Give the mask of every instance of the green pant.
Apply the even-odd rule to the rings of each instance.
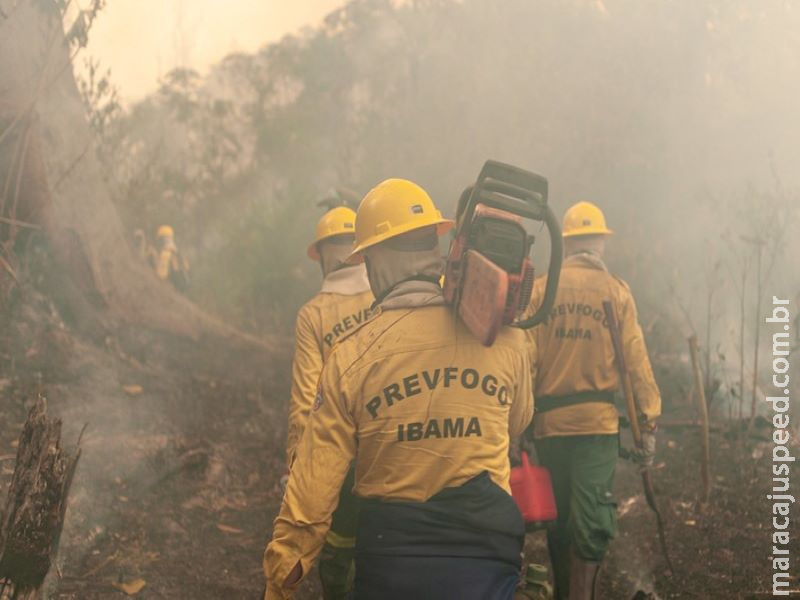
[[[319,559],[319,572],[323,590],[324,600],[344,600],[348,598],[353,589],[354,573],[355,538],[358,520],[359,500],[351,491],[354,484],[354,468],[351,466],[340,491],[339,503],[332,517],[332,525]]]
[[[618,454],[618,435],[563,436],[540,439],[535,441],[539,463],[550,471],[558,514],[556,524],[548,533],[548,547],[554,574],[557,598],[567,598],[570,572],[570,551],[574,552],[577,557],[587,562],[599,562],[603,560],[610,542],[616,534],[616,503],[612,494],[613,481]]]

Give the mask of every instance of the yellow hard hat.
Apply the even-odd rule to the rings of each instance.
[[[315,239],[313,243],[309,245],[307,252],[308,256],[313,260],[319,261],[320,257],[318,249],[318,243],[323,240],[336,236],[346,234],[354,235],[355,229],[355,223],[356,215],[355,211],[347,207],[339,206],[328,211],[320,220],[317,225]]]
[[[602,211],[595,205],[589,202],[583,201],[575,204],[566,211],[563,221],[562,233],[563,237],[573,237],[587,235],[610,235],[614,232],[607,228],[605,218]]]
[[[159,238],[170,237],[174,237],[174,231],[172,227],[168,225],[161,225],[157,231],[157,237]]]
[[[350,260],[357,260],[365,249],[391,238],[411,231],[430,226],[436,226],[438,235],[443,235],[453,227],[453,221],[443,218],[441,212],[437,209],[429,195],[418,185],[410,181],[402,179],[387,179],[379,184],[368,193],[360,203],[357,215],[355,232],[356,238],[356,245]]]

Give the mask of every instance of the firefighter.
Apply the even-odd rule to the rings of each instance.
[[[157,248],[155,254],[155,270],[159,279],[170,282],[178,291],[185,292],[188,286],[188,273],[189,267],[188,262],[178,249],[175,242],[174,229],[168,225],[161,225],[157,231]]]
[[[370,320],[340,340],[324,365],[305,434],[299,444],[280,512],[264,556],[264,569],[268,579],[266,599],[288,598],[310,568],[322,545],[350,462],[355,460],[354,492],[361,500],[357,531],[354,599],[510,600],[518,582],[524,531],[521,515],[509,493],[509,438],[522,432],[532,416],[532,351],[520,329],[504,329],[492,347],[483,347],[444,303],[439,281],[443,266],[437,239],[451,228],[423,189],[408,180],[389,179],[371,190],[361,202],[356,221],[356,246],[351,260],[364,259],[377,310]]]
[[[610,300],[616,311],[637,403],[643,413],[641,421],[645,450],[636,455],[643,466],[652,464],[655,447],[656,418],[661,410],[660,394],[654,379],[633,297],[627,284],[609,272],[603,260],[606,239],[612,234],[600,209],[589,202],[579,202],[566,211],[563,223],[565,254],[554,308],[545,322],[528,333],[537,350],[535,393],[537,400],[537,414],[530,428],[540,463],[550,470],[558,512],[557,526],[548,532],[548,547],[554,573],[556,599],[595,599],[597,576],[610,541],[616,534],[616,508],[612,487],[618,453],[618,414],[614,404],[615,391],[621,388],[614,360],[614,352],[603,309],[603,301]],[[540,305],[547,278],[540,278],[535,283],[530,310]]]
[[[302,436],[315,395],[317,384],[322,367],[336,341],[368,318],[373,298],[363,264],[351,265],[344,263],[352,251],[356,213],[350,208],[339,206],[331,209],[321,218],[317,226],[315,238],[308,248],[308,257],[320,263],[323,279],[321,291],[300,309],[296,320],[295,335],[296,345],[293,363],[287,439],[287,465],[291,465],[298,444]],[[336,600],[346,598],[352,586],[352,572],[357,501],[344,486],[320,560],[319,571],[325,600]]]

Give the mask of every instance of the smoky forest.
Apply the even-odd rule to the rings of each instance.
[[[450,270],[460,244],[479,246],[459,199],[506,198],[514,186],[480,187],[482,169],[507,167],[541,186],[530,197],[556,221],[520,213],[534,276],[518,278],[484,247],[498,280],[536,292],[546,275],[555,284],[545,320],[519,338],[539,340],[554,321],[579,317],[614,330],[601,313],[567,298],[572,228],[572,210],[586,202],[603,217],[604,268],[636,305],[622,317],[638,322],[661,410],[652,428],[626,392],[618,347],[604,361],[614,378],[620,452],[607,500],[615,528],[587,596],[573,569],[569,595],[552,556],[556,524],[525,527],[517,590],[483,599],[755,599],[800,593],[800,475],[794,462],[800,448],[800,3],[783,0],[349,0],[305,3],[317,11],[302,24],[280,18],[304,2],[69,0],[0,0],[0,599],[387,598],[366,589],[360,532],[355,542],[355,592],[332,596],[314,549],[296,560],[302,581],[276,566],[280,537],[325,525],[300,499],[312,475],[323,498],[327,475],[316,423],[292,450],[292,404],[302,368],[299,310],[331,288],[324,221],[340,205],[352,208],[356,244],[362,242],[371,198],[401,180],[423,189],[453,229],[438,239],[443,271],[416,283],[436,288],[459,327],[473,327],[457,306],[468,302],[470,279]],[[230,44],[206,62],[159,58],[161,68],[134,90],[112,58],[112,44],[145,63],[161,12],[182,15],[169,34],[196,49],[231,36],[220,17],[238,4],[269,7],[264,23],[242,19],[232,28],[256,32],[247,50]],[[390,313],[395,288],[380,288],[379,250],[367,248],[364,285],[377,299],[330,334],[332,370]],[[404,365],[394,393],[387,378],[354,427],[357,436],[393,410],[411,410],[414,392],[447,395],[431,378],[435,364]],[[458,448],[491,442],[482,416],[483,436],[476,420],[392,424],[390,444]],[[560,368],[568,379],[581,369],[539,343],[533,358],[532,432],[570,407],[551,410],[540,380]],[[347,372],[335,382],[326,364],[313,378],[306,411],[319,424],[337,400],[327,386],[366,389],[375,382]],[[539,442],[505,432],[499,451],[506,478],[546,459]],[[354,496],[370,488],[369,438],[356,445]],[[589,325],[567,325],[553,331],[557,343],[589,348]],[[114,34],[99,38],[105,22],[122,8],[142,18]],[[460,385],[496,397],[491,374],[472,386],[462,364]],[[381,482],[414,480],[415,459]],[[505,308],[501,340],[525,317]],[[417,594],[420,600],[481,599],[473,594]],[[632,353],[627,356],[636,395],[641,396]],[[657,440],[646,461],[640,435]],[[468,341],[488,354],[507,342],[481,344]],[[421,325],[403,335],[433,335]]]

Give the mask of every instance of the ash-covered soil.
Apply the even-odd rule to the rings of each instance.
[[[619,531],[599,577],[602,597],[610,599],[630,599],[638,590],[652,595],[643,598],[751,599],[772,597],[772,504],[767,498],[772,486],[771,442],[766,441],[771,432],[762,422],[747,439],[720,430],[711,432],[711,472],[713,484],[709,502],[702,505],[701,444],[699,429],[690,427],[662,428],[658,438],[659,447],[653,479],[664,521],[669,552],[675,571],[670,575],[659,545],[655,516],[646,504],[638,470],[631,463],[619,460],[616,481]],[[529,561],[547,563],[545,533],[530,534],[527,547]],[[796,522],[791,527],[791,557],[800,554],[800,527]],[[800,486],[796,478],[790,487],[796,499]],[[791,589],[800,588],[795,567]],[[668,414],[662,420],[667,421],[676,417]],[[800,454],[800,449],[795,445],[795,455]]]

